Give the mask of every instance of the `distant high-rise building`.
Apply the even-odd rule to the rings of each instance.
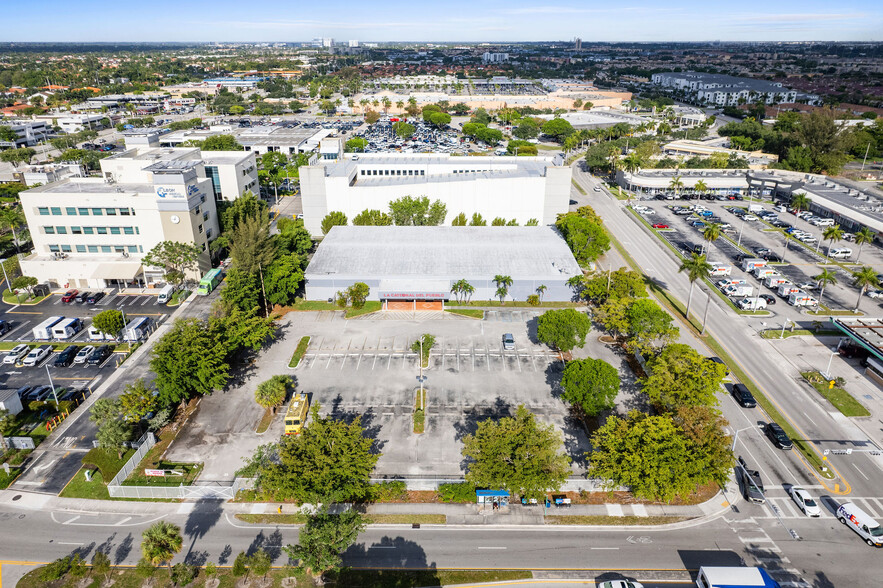
[[[359,41],[357,40],[349,40],[348,45],[351,48],[355,48],[359,47]]]
[[[577,51],[581,51],[582,49],[582,43],[581,38],[577,37],[574,41],[574,50]]]
[[[328,37],[324,37],[323,39],[322,37],[322,46],[326,48],[331,48],[333,45],[333,38]]]
[[[485,63],[495,63],[508,61],[509,57],[508,53],[495,53],[485,52],[482,56],[482,61]]]

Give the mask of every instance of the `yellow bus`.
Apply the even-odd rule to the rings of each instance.
[[[309,401],[306,394],[302,393],[294,395],[286,413],[284,424],[284,434],[289,435],[293,434],[296,435],[300,433],[304,425],[307,418],[309,406]]]

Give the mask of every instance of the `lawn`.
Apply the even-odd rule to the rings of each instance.
[[[578,184],[576,180],[572,178],[572,183],[573,185],[578,191],[581,195],[585,195],[587,194],[580,184]]]
[[[256,433],[259,434],[265,433],[272,423],[275,413],[271,409],[267,408],[264,413],[256,429]]]
[[[300,340],[288,365],[291,368],[296,368],[306,351],[310,340],[310,336],[303,336]]]
[[[485,570],[387,569],[353,569],[349,568],[336,573],[326,575],[326,582],[330,585],[352,588],[416,588],[424,586],[444,586],[509,581],[532,578],[532,572],[524,570],[503,570],[489,569]],[[281,587],[283,578],[296,578],[295,582],[285,584],[290,588],[312,588],[316,584],[300,570],[286,566],[272,569],[267,575],[268,586]],[[146,580],[130,567],[112,569],[113,588],[142,588]],[[91,574],[85,577],[75,578],[70,575],[50,584],[55,588],[97,588],[104,585],[104,578],[95,578],[90,582]],[[217,567],[212,576],[219,580],[219,588],[233,588],[240,585],[230,567]],[[26,574],[17,584],[18,588],[44,588],[48,584],[39,577],[42,568],[38,568]],[[172,586],[167,568],[157,568],[151,578],[152,585],[158,587]],[[205,585],[208,578],[205,569],[200,569],[197,577],[189,586],[195,587]],[[259,578],[250,577],[253,586]]]
[[[29,298],[27,294],[16,295],[7,288],[3,293],[3,301],[9,304],[35,305],[45,300],[50,295],[35,297],[37,298]]]
[[[172,307],[177,306],[184,302],[190,295],[191,291],[184,289],[175,292],[170,299],[167,304],[168,307]]]
[[[662,525],[680,522],[690,520],[690,517],[667,516],[650,516],[646,517],[630,516],[621,516],[621,517],[601,515],[546,515],[543,522],[548,525],[584,525],[613,526],[636,525]]]
[[[819,372],[802,372],[801,374],[816,390],[821,395],[825,398],[843,414],[848,417],[861,417],[870,416],[870,412],[850,394],[836,383],[834,388],[830,388],[828,381],[824,380],[822,376]]]
[[[90,468],[82,467],[63,489],[59,496],[65,498],[81,498],[101,500],[110,500],[106,484],[100,471],[94,471],[91,481],[86,481],[85,472]]]
[[[366,301],[364,305],[361,309],[355,309],[351,307],[344,309],[333,303],[322,301],[301,301],[289,306],[278,309],[282,312],[295,311],[325,311],[346,310],[345,318],[350,318],[378,311],[383,307],[381,301]]]
[[[168,486],[191,485],[202,471],[203,463],[181,462],[176,462],[161,460],[157,462],[149,461],[149,454],[132,472],[122,484],[126,486]],[[178,472],[182,475],[170,474],[163,476],[147,476],[144,472],[145,468]]]
[[[506,301],[502,304],[497,300],[488,300],[484,301],[476,300],[465,302],[450,301],[446,302],[446,306],[451,307],[470,306],[474,307],[513,308],[556,308],[579,307],[585,306],[585,302],[553,302],[549,301],[541,302],[537,305],[531,304],[526,301]]]
[[[421,435],[424,431],[425,419],[425,410],[427,398],[427,390],[422,390],[422,400],[421,397],[421,392],[419,389],[415,394],[415,404],[413,416],[413,432]]]
[[[422,524],[446,524],[446,516],[442,514],[375,514],[366,516],[368,524],[401,524],[405,525]],[[252,524],[273,525],[281,524],[294,525],[305,524],[309,516],[302,514],[276,514],[272,513],[262,514],[248,514],[236,513],[235,518],[241,521]]]
[[[468,309],[450,308],[446,308],[445,311],[451,313],[473,318],[479,319],[483,319],[484,315],[484,310],[476,309]]]

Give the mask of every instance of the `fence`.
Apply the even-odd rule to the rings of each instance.
[[[35,443],[31,437],[6,437],[5,440],[9,448],[13,449],[17,449],[26,450],[35,448]]]
[[[201,500],[213,499],[232,500],[238,491],[253,487],[254,479],[238,478],[232,482],[200,483],[189,486],[127,486],[121,485],[142,461],[144,457],[156,443],[156,438],[152,432],[148,432],[135,443],[137,450],[107,486],[110,497],[115,498],[160,499]]]

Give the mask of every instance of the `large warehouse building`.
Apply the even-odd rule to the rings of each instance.
[[[496,299],[497,285],[494,281],[496,275],[509,276],[512,281],[506,299],[523,301],[544,285],[543,300],[570,301],[574,292],[565,282],[582,272],[566,243],[553,227],[456,227],[338,226],[332,228],[319,246],[306,271],[306,297],[310,300],[328,300],[356,282],[365,282],[370,288],[369,300],[382,300],[384,310],[442,310],[445,300],[457,298],[450,290],[458,280],[465,280],[475,289],[470,298],[476,301]]]
[[[469,218],[476,212],[489,222],[497,216],[524,225],[533,218],[543,225],[553,224],[558,214],[568,212],[572,170],[564,165],[560,156],[548,157],[458,157],[440,154],[409,154],[403,155],[361,154],[333,160],[320,159],[313,165],[299,168],[305,226],[314,236],[321,236],[321,220],[331,211],[342,211],[350,220],[367,208],[388,212],[389,202],[405,196],[428,197],[431,201],[440,200],[447,206],[447,217],[442,224],[449,224],[461,212]]]

